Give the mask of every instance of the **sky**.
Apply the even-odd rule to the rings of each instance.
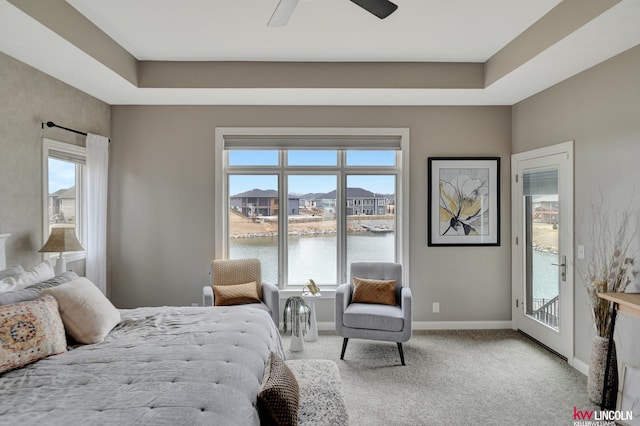
[[[326,193],[336,189],[336,175],[296,175],[289,177],[288,190],[289,194]],[[276,175],[232,175],[229,180],[229,193],[233,195],[254,189],[271,190],[277,190],[278,184]],[[395,193],[395,177],[387,175],[366,176],[356,175],[347,175],[347,187],[354,188],[361,188],[376,193],[391,194]],[[337,151],[320,150],[308,151],[297,151],[289,150],[287,160],[289,165],[310,166],[337,165]],[[395,166],[395,151],[347,151],[346,166],[364,166],[368,165],[381,166]],[[242,151],[230,151],[229,165],[245,166],[249,165],[274,166],[278,164],[278,151],[261,151],[246,150]]]
[[[75,185],[75,164],[71,162],[60,160],[53,158],[49,158],[48,164],[49,180],[49,194],[53,193],[61,189],[66,189]]]
[[[289,193],[301,194],[312,193],[326,193],[336,189],[336,176],[315,176],[301,175],[290,177],[288,184]],[[49,194],[75,185],[75,163],[49,158]],[[368,176],[348,175],[347,186],[351,188],[362,188],[375,193],[390,194],[395,193],[395,180],[393,176]],[[230,194],[232,195],[254,189],[270,189],[277,190],[277,177],[273,175],[266,176],[246,175],[234,175],[230,180]],[[289,165],[313,166],[334,165],[338,162],[336,151],[296,151],[290,150],[288,160]],[[230,165],[278,165],[278,151],[247,151],[230,151]],[[394,151],[347,151],[347,165],[352,166],[375,165],[394,165]]]

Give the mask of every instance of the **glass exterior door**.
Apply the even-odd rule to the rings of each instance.
[[[512,189],[512,284],[513,306],[512,311],[513,327],[530,336],[569,361],[573,361],[573,339],[574,334],[573,315],[573,268],[569,267],[573,258],[573,144],[569,142],[544,148],[512,155],[513,184]]]
[[[525,252],[526,260],[525,299],[526,315],[532,319],[557,330],[559,326],[559,298],[561,271],[564,266],[559,253],[559,225],[558,178],[558,168],[550,169],[528,170],[523,173],[524,188],[523,201],[525,216]]]

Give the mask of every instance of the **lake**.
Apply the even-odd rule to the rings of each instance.
[[[559,275],[559,268],[551,263],[559,263],[557,254],[541,251],[533,250],[533,263],[536,268],[536,274],[534,282],[533,295],[534,298],[545,299],[551,299],[558,295]]]
[[[334,285],[336,281],[336,272],[337,256],[336,252],[337,240],[336,234],[310,236],[289,236],[289,282],[293,284],[305,284],[311,277],[316,283]],[[394,251],[395,233],[369,233],[347,234],[347,265],[355,261],[394,261]],[[263,280],[267,282],[277,283],[277,237],[256,237],[254,238],[238,238],[230,239],[230,258],[248,258],[255,257],[261,259]],[[534,298],[550,299],[558,295],[558,268],[550,264],[558,262],[557,255],[547,252],[533,251],[534,263],[539,270],[534,287]]]
[[[289,283],[294,284],[305,284],[310,277],[319,284],[336,284],[337,244],[337,234],[302,236],[288,236],[289,264]],[[393,262],[395,257],[395,233],[371,233],[347,234],[347,264],[356,261],[380,261]],[[243,258],[256,257],[261,259],[263,281],[277,283],[277,237],[257,237],[255,238],[238,238],[230,239],[229,253],[231,258]]]

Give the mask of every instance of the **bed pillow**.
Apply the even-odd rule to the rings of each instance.
[[[67,271],[53,278],[36,284],[31,285],[24,289],[5,292],[4,293],[0,292],[0,306],[22,302],[37,299],[40,295],[41,289],[53,287],[76,279],[79,277],[75,272]]]
[[[21,273],[15,276],[16,281],[18,289],[23,289],[31,285],[53,278],[55,275],[53,268],[50,262],[47,260],[37,265],[30,271]]]
[[[244,304],[255,303],[260,303],[260,299],[258,295],[257,284],[256,282],[250,282],[250,283],[230,285],[217,285],[213,286],[215,306],[220,306]]]
[[[102,342],[106,336],[121,320],[120,312],[113,305],[92,282],[83,277],[58,286],[42,290],[42,294],[51,295],[57,299],[60,310],[60,315],[66,331],[77,343],[90,344]]]
[[[258,392],[257,401],[258,410],[261,424],[278,425],[290,425],[294,426],[298,424],[299,398],[299,387],[296,379],[292,372],[282,359],[276,354],[272,352],[268,357],[265,367],[262,384]]]
[[[354,287],[352,298],[352,303],[368,303],[383,304],[395,306],[396,302],[395,291],[397,282],[394,280],[384,280],[366,279],[354,277],[352,280]]]
[[[39,299],[10,305],[0,306],[0,373],[20,367],[55,354],[63,353],[67,351],[65,332],[59,313],[57,300],[49,295]]]
[[[14,277],[19,274],[24,272],[24,270],[21,265],[16,265],[11,267],[4,270],[0,271],[0,280],[10,277]]]
[[[9,292],[16,290],[17,286],[17,284],[15,278],[11,277],[6,277],[2,279],[0,279],[0,293]]]

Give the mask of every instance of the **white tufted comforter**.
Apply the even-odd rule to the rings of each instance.
[[[267,355],[272,351],[284,357],[280,336],[269,314],[262,310],[246,307],[195,308],[191,307],[164,307],[121,310],[122,320],[101,344],[81,346],[66,353],[44,359],[23,368],[0,375],[0,425],[251,425],[260,423],[255,405]]]

